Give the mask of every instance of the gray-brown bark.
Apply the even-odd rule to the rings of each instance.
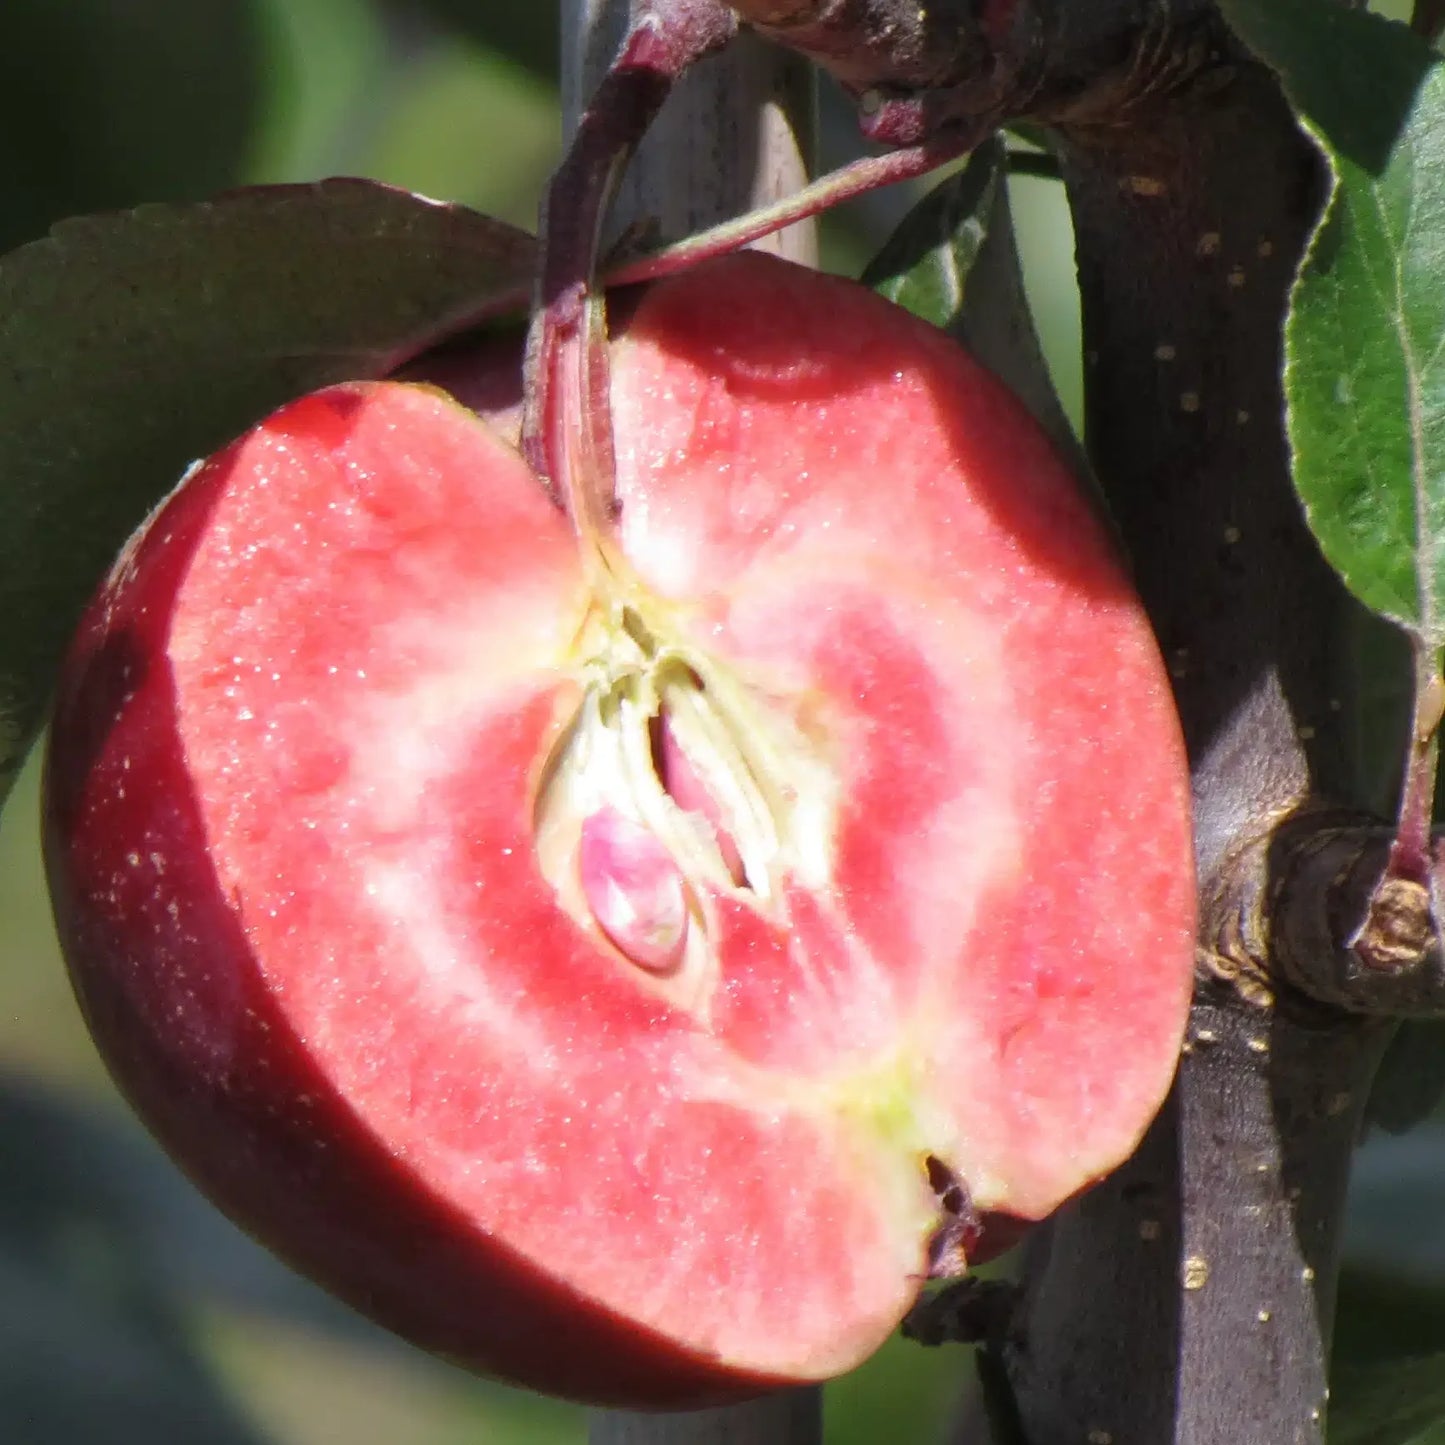
[[[1342,951],[1324,890],[1271,888],[1284,818],[1296,843],[1314,825],[1356,825],[1321,808],[1355,800],[1346,725],[1353,701],[1340,661],[1352,605],[1317,551],[1290,484],[1283,421],[1281,328],[1289,282],[1320,202],[1319,166],[1269,74],[1235,49],[1216,21],[1151,36],[1092,98],[1072,100],[1054,131],[1076,225],[1084,319],[1088,443],[1172,673],[1192,761],[1202,907],[1201,985],[1176,1091],[1133,1162],[1062,1215],[1028,1256],[1019,1342],[1007,1352],[1021,1417],[1032,1445],[1084,1438],[1200,1445],[1323,1440],[1327,1364],[1345,1184],[1365,1098],[1389,1025],[1315,1004],[1313,976]],[[1285,976],[1273,952],[1275,928],[1320,944]],[[1258,902],[1251,950],[1234,947],[1243,896]]]

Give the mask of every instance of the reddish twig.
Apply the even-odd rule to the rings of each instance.
[[[1412,31],[1432,45],[1436,43],[1445,29],[1445,0],[1415,0],[1410,23]]]

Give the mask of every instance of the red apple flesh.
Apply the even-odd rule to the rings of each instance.
[[[569,525],[509,445],[438,389],[395,383],[341,385],[286,406],[188,477],[134,538],[89,609],[63,673],[47,771],[46,854],[62,942],[87,1019],[117,1081],[177,1160],[227,1212],[304,1271],[423,1347],[540,1390],[614,1404],[697,1405],[842,1372],[877,1348],[915,1297],[961,1182],[982,1217],[1039,1218],[1127,1156],[1169,1086],[1190,991],[1193,893],[1185,766],[1167,684],[1141,609],[1077,488],[1017,402],[945,337],[860,288],[752,255],[713,261],[647,292],[612,345],[621,571],[600,581]]]

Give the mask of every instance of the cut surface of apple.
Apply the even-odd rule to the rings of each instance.
[[[81,1003],[113,1074],[174,1156],[225,1209],[299,1267],[421,1345],[532,1387],[602,1402],[695,1405],[848,1369],[882,1342],[915,1297],[952,1212],[1038,1219],[1128,1155],[1170,1082],[1189,994],[1194,919],[1186,772],[1166,680],[1140,607],[1078,490],[1020,406],[950,341],[858,287],[753,255],[707,263],[644,294],[612,345],[618,568],[599,582],[567,520],[510,447],[437,389],[396,383],[342,385],[290,404],[192,473],[133,540],[87,613],[62,680],[48,769],[45,843],[57,918]]]

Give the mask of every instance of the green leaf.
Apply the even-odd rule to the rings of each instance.
[[[381,16],[369,0],[253,0],[270,62],[268,103],[251,131],[251,147],[243,183],[299,181],[340,173],[371,174],[356,158],[356,136],[385,125],[385,106],[378,106],[378,96],[389,95],[388,38]]]
[[[213,1208],[118,1104],[79,1100],[0,1069],[0,1155],[8,1164],[0,1202],[0,1437],[17,1445],[274,1445],[281,1439],[395,1445],[399,1441],[497,1441],[512,1445],[579,1445],[586,1433],[580,1408],[476,1378],[415,1349],[292,1272]]]
[[[996,141],[977,148],[964,168],[935,187],[909,212],[862,275],[862,283],[926,321],[947,331],[958,324],[963,314],[969,273],[983,248],[1003,174],[1003,149]]]
[[[1380,17],[1315,0],[1223,0],[1226,15],[1248,44],[1280,73],[1287,93],[1326,158],[1332,183],[1328,204],[1297,281],[1286,332],[1287,417],[1296,482],[1316,536],[1332,564],[1366,605],[1402,624],[1433,649],[1445,644],[1445,286],[1445,75],[1431,49],[1405,28]]]
[[[1332,1377],[1328,1438],[1331,1445],[1410,1445],[1433,1427],[1445,1424],[1445,1354],[1433,1354],[1355,1369],[1343,1368]]]
[[[404,15],[420,6],[442,24],[453,28],[480,47],[508,57],[544,79],[555,81],[562,49],[561,8],[554,4],[514,5],[498,4],[496,0],[392,0],[392,8]]]
[[[419,52],[390,83],[387,113],[363,159],[366,175],[431,195],[445,196],[515,223],[531,226],[537,218],[541,182],[560,162],[562,151],[561,117],[556,91],[530,72],[491,51],[453,42],[434,44]],[[504,137],[506,144],[490,144],[480,156],[474,137]]]
[[[871,1445],[890,1439],[941,1440],[946,1438],[948,1418],[958,1401],[962,1371],[954,1351],[925,1349],[895,1333],[880,1351],[859,1367],[827,1385],[824,1398],[828,1445]]]
[[[51,237],[0,259],[0,665],[0,801],[38,728],[58,662],[83,603],[127,536],[191,461],[212,451],[285,400],[337,380],[380,374],[441,322],[513,293],[523,299],[535,252],[532,237],[477,214],[362,181],[331,181],[312,186],[261,188],[190,206],[149,206],[126,215],[81,218],[62,224]]]
[[[1013,226],[1004,145],[998,138],[977,148],[964,168],[944,180],[911,210],[864,273],[862,282],[958,339],[1014,393],[1046,431],[1081,481],[1090,478],[1087,461],[1056,391],[1033,321]]]
[[[1403,1022],[1390,1042],[1370,1089],[1367,1116],[1369,1122],[1391,1133],[1403,1133],[1425,1120],[1437,1108],[1445,1094],[1445,1021],[1437,1019],[1416,1019]]]
[[[164,1440],[184,1440],[189,1445],[266,1445],[196,1349],[168,1260],[173,1239],[148,1209],[156,1176],[185,1204],[184,1185],[154,1146],[19,1079],[0,1073],[0,1157],[7,1159],[6,1186],[0,1201],[0,1430],[28,1445],[64,1445],[103,1440],[109,1445],[151,1445]],[[210,1243],[233,1232],[217,1215],[214,1223],[198,1200],[190,1209]],[[148,1167],[140,1188],[126,1167],[138,1161]]]
[[[203,196],[240,181],[264,103],[271,60],[253,0],[62,0],[5,0],[0,6],[0,252],[39,236],[64,215]]]
[[[1376,1134],[1367,1140],[1356,1161],[1346,1224],[1346,1265],[1341,1275],[1331,1363],[1329,1438],[1333,1445],[1399,1445],[1416,1441],[1445,1442],[1445,1254],[1440,1241],[1442,1130],[1437,1120],[1402,1138]]]
[[[1339,1372],[1353,1372],[1445,1351],[1445,1277],[1429,1234],[1438,1218],[1439,1188],[1428,1172],[1439,1154],[1440,1130],[1433,1128],[1421,1135],[1388,1140],[1384,1159],[1377,1159],[1367,1186],[1372,1197],[1365,1205],[1374,1219],[1360,1222],[1353,1189],[1347,1221],[1346,1263],[1340,1277],[1337,1320],[1332,1349],[1332,1368]],[[1411,1230],[1422,1230],[1426,1238],[1401,1239]],[[1366,1144],[1363,1157],[1370,1156],[1372,1145]]]

